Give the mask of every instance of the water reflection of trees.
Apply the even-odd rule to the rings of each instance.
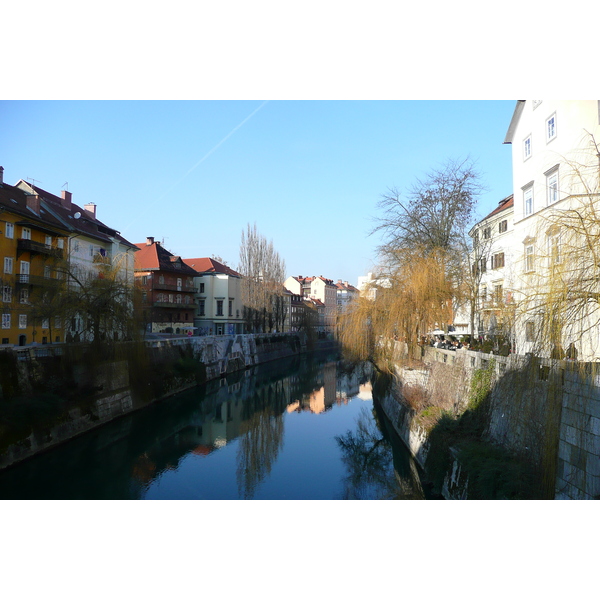
[[[380,428],[377,411],[364,408],[357,419],[356,429],[335,438],[342,453],[342,460],[346,466],[348,474],[344,480],[344,487],[342,495],[343,499],[423,499],[423,494],[415,470],[411,468],[408,452],[399,457],[385,431]],[[405,464],[399,469],[399,462]]]
[[[283,437],[284,429],[282,415],[273,415],[269,409],[251,416],[251,418],[243,423],[238,449],[236,476],[240,498],[248,499],[253,498],[258,485],[269,473],[283,445]]]

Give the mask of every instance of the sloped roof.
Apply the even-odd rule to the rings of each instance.
[[[197,276],[196,270],[189,266],[178,256],[174,255],[157,242],[151,244],[143,243],[135,244],[139,250],[135,255],[135,270],[154,270],[171,272],[193,277]]]
[[[497,207],[485,217],[482,221],[486,220],[497,214],[514,206],[514,195],[511,195],[507,197],[500,201]]]
[[[229,267],[212,258],[204,257],[202,258],[188,258],[182,259],[185,263],[199,273],[219,273],[241,278],[243,276]]]
[[[54,233],[58,235],[68,235],[69,229],[56,216],[41,207],[39,216],[27,207],[27,193],[20,188],[3,183],[0,187],[0,207],[7,211],[21,216],[41,228],[48,228],[48,233]]]
[[[64,206],[61,198],[28,182],[20,180],[23,184],[39,195],[42,200],[46,203],[46,207],[62,222],[72,231],[76,231],[80,233],[96,239],[111,243],[113,238],[133,249],[135,245],[128,241],[116,230],[108,226],[95,217],[89,212],[71,201],[70,209]],[[81,216],[76,217],[77,213]]]
[[[335,284],[338,290],[347,290],[353,292],[359,293],[358,289],[352,285],[347,283],[348,282],[339,282]]]

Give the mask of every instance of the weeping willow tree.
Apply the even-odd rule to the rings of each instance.
[[[600,150],[592,135],[588,137],[587,152],[580,152],[577,159],[563,159],[569,171],[568,176],[561,178],[561,188],[557,192],[557,204],[549,207],[539,216],[537,226],[524,241],[518,289],[517,318],[521,349],[543,356],[584,360],[597,360],[600,355],[600,232]]]
[[[283,329],[286,314],[284,298],[285,262],[274,248],[272,241],[268,241],[258,231],[255,223],[252,227],[248,224],[246,231],[242,231],[240,250],[240,260],[238,270],[243,277],[241,284],[241,288],[244,316],[248,330],[257,333]]]
[[[426,253],[419,249],[402,251],[402,258],[398,257],[397,269],[388,272],[369,299],[362,296],[350,305],[348,311],[340,317],[340,341],[355,359],[368,360],[381,367],[393,360],[397,347],[395,342],[402,342],[404,353],[412,356],[423,337],[436,326],[440,327],[452,322],[452,300],[456,291],[449,273],[447,253],[440,249]]]
[[[383,244],[378,248],[381,263],[380,272],[373,289],[352,304],[340,320],[339,338],[350,354],[359,359],[367,359],[380,366],[392,359],[396,341],[403,342],[405,350],[411,356],[423,336],[433,329],[453,322],[453,300],[460,299],[467,289],[464,284],[465,254],[464,240],[473,221],[477,197],[481,191],[480,177],[470,161],[447,161],[442,168],[432,170],[425,178],[417,180],[404,198],[395,188],[384,194],[378,206],[383,211],[373,232],[383,233]]]

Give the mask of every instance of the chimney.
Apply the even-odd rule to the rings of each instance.
[[[342,280],[340,279],[338,279],[337,283],[340,284],[342,284]]]
[[[4,184],[3,183],[3,177],[4,169],[1,165],[0,168],[0,185]]]
[[[37,194],[27,194],[26,199],[26,206],[39,217],[40,213],[40,196]]]
[[[61,205],[65,208],[70,210],[71,209],[71,205],[72,193],[66,190],[62,190],[61,193]]]
[[[96,218],[96,204],[92,202],[87,204],[86,205],[85,203],[84,208],[87,212],[91,213],[94,218]]]
[[[154,244],[154,237],[147,237],[146,245],[149,246],[153,244]]]

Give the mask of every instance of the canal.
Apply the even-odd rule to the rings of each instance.
[[[0,473],[0,499],[421,499],[425,497],[413,459],[384,419],[373,397],[368,364],[348,366],[333,355],[314,355],[276,361],[228,376],[178,395],[96,429]]]

